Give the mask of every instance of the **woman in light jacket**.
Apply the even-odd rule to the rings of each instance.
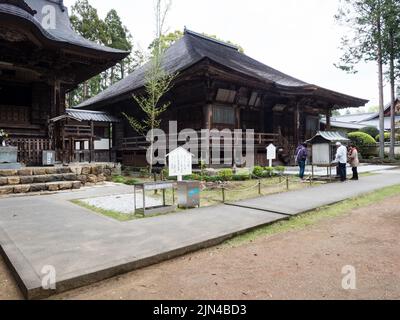
[[[358,169],[359,164],[360,164],[359,160],[359,156],[358,151],[355,145],[353,144],[351,144],[349,149],[349,153],[348,156],[349,162],[352,168],[353,174],[353,178],[350,180],[359,180]]]

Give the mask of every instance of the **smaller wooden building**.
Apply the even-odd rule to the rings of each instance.
[[[112,130],[114,125],[121,120],[104,112],[96,111],[67,109],[65,114],[54,118],[49,121],[49,132],[54,143],[53,149],[56,151],[57,158],[61,159],[65,162],[111,162],[115,161],[115,154],[113,150]]]

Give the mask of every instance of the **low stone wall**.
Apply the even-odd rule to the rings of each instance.
[[[72,165],[65,167],[27,167],[22,169],[16,170],[9,169],[5,170],[0,170],[0,194],[20,193],[46,191],[53,191],[69,189],[78,189],[82,186],[87,185],[101,183],[112,180],[112,175],[121,175],[121,167],[119,164],[107,163],[97,163],[95,164],[82,164]]]
[[[77,180],[81,182],[83,185],[101,183],[107,181],[111,181],[113,175],[121,175],[121,165],[112,163],[106,163],[102,164],[96,163],[98,164],[77,165],[73,165],[69,166],[71,172],[77,175]]]

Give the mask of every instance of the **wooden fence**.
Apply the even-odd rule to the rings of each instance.
[[[42,161],[42,151],[47,150],[51,150],[50,147],[51,143],[50,139],[40,138],[22,138],[18,139],[12,139],[11,142],[12,145],[18,147],[18,161],[27,165],[41,165]]]

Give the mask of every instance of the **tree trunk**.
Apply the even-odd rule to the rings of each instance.
[[[396,140],[395,123],[395,89],[396,91],[395,84],[395,62],[394,41],[394,37],[392,32],[390,35],[390,51],[391,49],[390,56],[390,81],[391,103],[390,113],[391,121],[391,132],[390,155],[390,159],[394,160],[395,158],[395,144]]]
[[[382,32],[380,17],[379,17],[377,22],[378,38],[379,36],[377,52],[378,50],[378,57],[377,61],[378,65],[379,83],[379,118],[380,128],[379,155],[382,160],[385,156],[385,144],[384,133],[385,129],[384,124],[384,92],[383,69],[383,61],[382,42],[381,38]]]

